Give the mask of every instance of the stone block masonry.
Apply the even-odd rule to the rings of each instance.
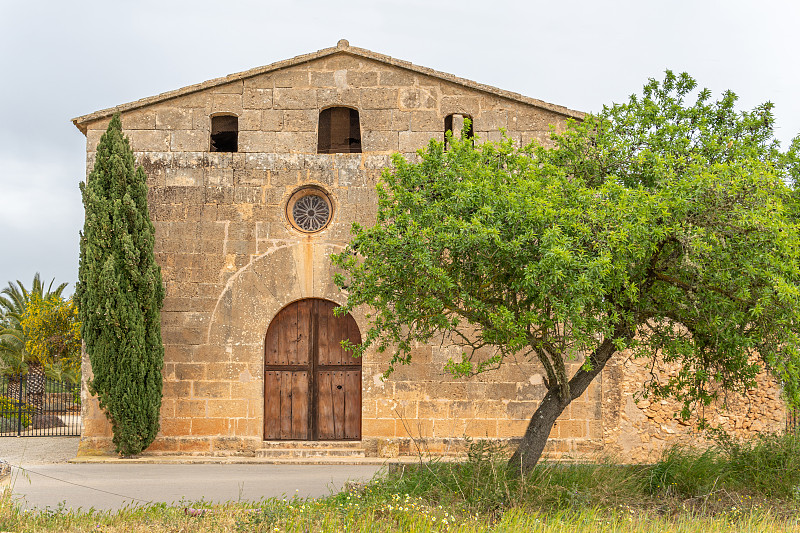
[[[547,141],[551,127],[563,131],[568,119],[580,119],[581,113],[414,65],[342,43],[333,48],[80,117],[74,121],[87,139],[87,170],[93,165],[96,146],[114,110],[122,111],[123,129],[148,177],[150,213],[156,228],[155,250],[167,292],[161,317],[165,355],[161,432],[147,453],[253,455],[265,444],[265,335],[277,313],[294,302],[315,298],[343,304],[345,297],[334,285],[330,254],[340,251],[348,241],[352,224],[373,225],[377,207],[376,184],[394,152],[411,158],[433,138],[443,140],[446,115],[470,117],[479,140],[499,139],[501,127],[514,142]],[[414,453],[412,439],[434,453],[461,452],[467,439],[519,439],[545,391],[538,363],[524,361],[470,380],[454,380],[441,371],[454,349],[434,343],[416,348],[413,365],[400,368],[388,381],[380,380],[386,357],[370,351],[361,362],[361,441],[367,455],[380,456]],[[558,420],[547,450],[553,457],[585,455],[605,450],[618,450],[632,460],[644,459],[648,443],[665,435],[691,435],[690,428],[669,421],[668,408],[629,406],[641,369],[620,365],[604,373]],[[332,106],[357,110],[360,153],[317,153],[320,111]],[[303,186],[324,192],[332,214],[324,230],[307,234],[291,224],[287,211],[291,197]],[[110,448],[110,429],[97,403],[84,388],[82,453],[97,453]],[[219,115],[237,116],[237,151],[211,152],[212,118]],[[367,330],[366,309],[353,315],[362,335]],[[772,428],[780,417],[776,407],[759,423]],[[84,360],[84,378],[91,378],[89,362]],[[778,398],[774,387],[767,396]]]

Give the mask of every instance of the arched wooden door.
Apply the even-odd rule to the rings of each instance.
[[[348,338],[354,345],[361,342],[360,332],[352,316],[334,317],[333,310],[338,304],[322,299],[307,299],[292,303],[279,312],[269,326],[265,341],[264,440],[361,440],[361,361],[342,348],[341,341]]]

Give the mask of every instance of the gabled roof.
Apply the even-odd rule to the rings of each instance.
[[[347,54],[368,59],[439,79],[543,109],[572,118],[583,118],[584,113],[501,89],[459,77],[371,51],[363,48],[351,47],[347,40],[341,39],[335,47],[331,47],[278,62],[181,88],[77,117],[71,120],[85,135],[86,131],[86,123],[112,116],[115,112],[125,112],[222,85],[289,67],[295,66],[335,54]]]

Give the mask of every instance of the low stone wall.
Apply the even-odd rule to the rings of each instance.
[[[781,398],[779,385],[770,375],[763,373],[758,376],[758,386],[742,394],[730,393],[721,396],[718,402],[706,407],[687,420],[683,420],[678,416],[683,404],[669,399],[642,398],[642,384],[650,370],[649,360],[620,357],[608,371],[616,376],[619,387],[619,396],[616,409],[608,409],[604,422],[603,451],[625,462],[652,462],[658,459],[668,446],[679,444],[703,447],[711,444],[707,437],[707,433],[698,429],[699,416],[705,417],[710,426],[719,428],[736,438],[745,439],[753,438],[760,433],[782,431],[785,427],[787,414],[785,404]],[[674,367],[661,371],[660,376],[665,379],[678,370]]]

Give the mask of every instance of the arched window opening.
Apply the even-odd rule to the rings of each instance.
[[[324,154],[339,153],[361,153],[361,140],[359,114],[357,110],[344,107],[333,107],[322,110],[319,115],[318,142],[318,153]]]
[[[238,117],[229,115],[211,117],[211,129],[210,152],[238,152]]]
[[[474,139],[473,121],[471,116],[464,114],[456,114],[447,115],[445,118],[444,128],[445,132],[445,149],[447,149],[447,139],[446,134],[449,130],[455,138],[462,134],[464,126],[464,120],[469,119],[469,127],[467,131],[467,139]]]

